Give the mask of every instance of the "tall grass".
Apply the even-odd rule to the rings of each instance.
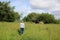
[[[19,23],[17,22],[12,22],[14,23],[10,22],[11,23],[4,22],[0,22],[0,40],[60,40],[60,24],[39,24],[29,23],[25,23],[25,25],[24,34],[20,35],[19,34],[18,29],[19,31],[20,26],[19,28]]]

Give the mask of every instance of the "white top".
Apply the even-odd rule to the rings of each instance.
[[[24,28],[25,27],[24,23],[20,23],[20,28]]]

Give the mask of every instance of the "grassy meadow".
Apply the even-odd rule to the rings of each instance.
[[[17,22],[12,22],[14,23],[10,22],[11,23],[7,22],[0,22],[0,40],[60,40],[60,24],[39,24],[29,23],[25,23],[25,30],[23,35],[19,35],[19,31],[18,33],[19,27],[19,23]]]

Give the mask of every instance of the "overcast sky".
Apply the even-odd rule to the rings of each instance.
[[[30,12],[48,12],[54,15],[56,19],[57,18],[60,18],[60,0],[0,0],[1,1],[8,1],[6,2],[10,1],[11,3],[10,4],[11,6],[15,6],[15,11],[19,12],[20,14],[23,10],[24,14],[23,12],[24,16],[28,14]]]

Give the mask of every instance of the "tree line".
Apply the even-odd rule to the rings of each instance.
[[[31,13],[30,13],[22,19],[24,20],[22,21],[29,22],[38,23],[42,21],[44,24],[55,23],[56,24],[60,23],[60,20],[55,19],[54,15],[47,13],[37,13],[33,12]]]

